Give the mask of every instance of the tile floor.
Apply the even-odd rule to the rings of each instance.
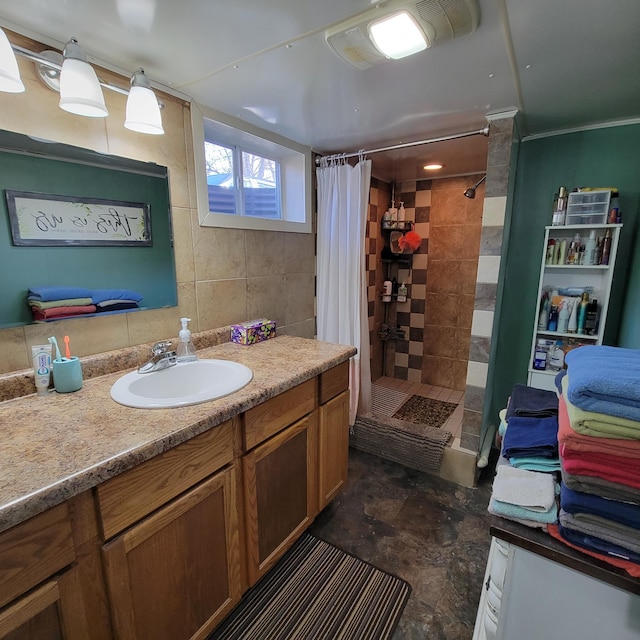
[[[309,531],[354,555],[404,579],[412,586],[412,593],[392,640],[471,640],[490,542],[487,506],[491,490],[491,479],[481,478],[477,488],[466,488],[351,448],[349,463],[349,478],[346,488],[316,519]]]
[[[405,393],[408,397],[412,395],[418,395],[429,398],[436,399],[457,404],[458,406],[453,413],[444,424],[442,428],[451,432],[453,437],[448,444],[449,447],[460,438],[462,421],[464,406],[464,392],[448,389],[441,387],[387,377],[383,377],[376,380],[373,384],[377,386],[386,388]]]

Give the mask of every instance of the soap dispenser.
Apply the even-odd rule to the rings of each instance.
[[[188,328],[188,324],[192,319],[184,317],[180,320],[182,327],[179,333],[179,340],[177,348],[177,362],[188,362],[197,360],[197,356],[195,347],[192,341],[191,332]]]

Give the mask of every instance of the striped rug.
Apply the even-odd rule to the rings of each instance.
[[[239,604],[210,636],[208,640],[384,640],[390,639],[412,589],[407,583],[309,534],[305,534],[265,577],[247,592]]]

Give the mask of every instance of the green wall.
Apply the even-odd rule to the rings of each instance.
[[[626,284],[625,300],[621,315],[617,346],[640,348],[640,259],[638,225],[640,202],[640,124],[632,124],[521,141],[517,163],[515,188],[506,250],[503,254],[501,269],[503,295],[497,306],[498,321],[493,339],[497,341],[497,348],[489,370],[492,386],[489,406],[485,405],[485,424],[497,421],[497,412],[504,407],[514,383],[526,383],[533,320],[537,306],[536,298],[545,226],[551,224],[553,196],[561,184],[570,189],[581,186],[619,187],[623,226],[614,280]]]

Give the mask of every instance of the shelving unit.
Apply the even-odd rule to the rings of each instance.
[[[558,371],[550,369],[540,370],[533,367],[536,347],[540,338],[552,343],[559,340],[570,343],[574,341],[578,344],[602,344],[615,338],[617,324],[608,322],[612,307],[617,308],[620,301],[613,296],[612,286],[622,224],[578,224],[580,225],[546,226],[537,297],[537,303],[533,326],[528,375],[528,385],[542,389],[555,390],[554,379]],[[538,323],[543,292],[556,289],[577,288],[592,287],[593,293],[590,298],[596,298],[599,306],[599,319],[596,333],[591,335],[540,329]],[[547,248],[550,238],[560,241],[565,240],[569,243],[578,232],[583,242],[588,238],[591,230],[595,230],[596,237],[603,237],[608,229],[611,234],[611,243],[608,264],[546,264]]]

